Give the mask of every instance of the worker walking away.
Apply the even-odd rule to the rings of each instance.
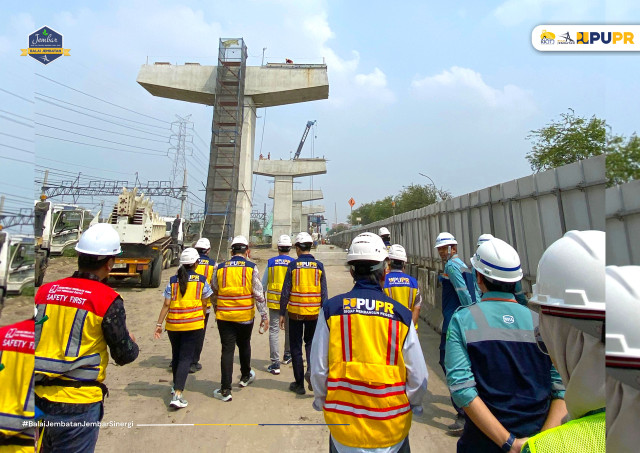
[[[25,453],[34,452],[35,430],[33,425],[28,424],[34,420],[33,372],[34,368],[34,320],[30,319],[9,325],[0,327],[0,390],[0,445],[0,452]]]
[[[269,313],[269,338],[270,354],[271,364],[266,370],[275,375],[280,374],[279,336],[280,328],[279,318],[280,314],[280,297],[285,275],[289,265],[295,259],[288,255],[292,246],[291,238],[287,235],[281,235],[278,240],[277,244],[278,250],[278,255],[269,259],[262,281],[263,288],[266,288],[266,296]],[[284,353],[282,363],[287,364],[291,362],[291,357],[289,339],[289,332],[287,324],[288,316],[285,312],[285,338]]]
[[[164,302],[159,315],[154,336],[158,340],[162,332],[162,323],[166,320],[165,327],[172,347],[172,362],[173,384],[171,390],[172,396],[170,406],[177,409],[187,407],[188,403],[183,396],[186,381],[196,348],[200,341],[204,327],[204,323],[207,300],[212,294],[211,288],[204,276],[196,273],[197,263],[199,259],[199,254],[195,248],[185,248],[181,254],[179,267],[176,275],[172,276],[164,292]]]
[[[418,318],[422,301],[422,297],[420,293],[417,280],[404,272],[407,259],[406,251],[400,244],[393,244],[388,251],[390,271],[386,274],[383,287],[386,295],[399,302],[406,307],[412,312],[412,320],[416,329],[418,326]]]
[[[311,362],[314,397],[313,408],[324,411],[324,418],[330,429],[330,452],[369,452],[384,453],[409,452],[409,433],[413,414],[422,414],[422,400],[427,388],[428,372],[412,318],[411,310],[383,293],[387,252],[381,237],[365,233],[355,237],[348,251],[347,260],[355,285],[351,291],[331,298],[322,306],[312,346]]]
[[[382,239],[384,243],[387,250],[388,252],[390,248],[392,244],[391,245],[391,240],[390,231],[385,227],[380,227],[378,233],[378,237],[379,235]]]
[[[468,306],[475,302],[476,295],[471,271],[457,255],[457,241],[451,233],[442,232],[437,236],[435,247],[444,265],[444,271],[439,277],[442,287],[442,313],[443,319],[439,349],[439,363],[446,375],[446,370],[444,361],[447,330],[452,316],[456,310],[462,306]],[[452,405],[456,412],[456,418],[452,424],[448,425],[448,432],[453,435],[461,435],[464,429],[464,412],[455,402],[452,397]]]
[[[139,350],[134,337],[128,333],[124,304],[120,295],[104,283],[115,263],[115,258],[121,251],[119,235],[110,224],[100,223],[92,226],[83,233],[75,248],[78,253],[78,270],[70,277],[46,284],[40,287],[35,297],[37,310],[35,327],[35,404],[43,413],[43,420],[49,424],[40,432],[42,451],[93,452],[99,435],[99,422],[102,418],[104,397],[109,393],[104,381],[109,360],[108,345],[111,357],[118,366],[133,362],[137,358]]]
[[[206,281],[210,286],[213,278],[215,265],[215,261],[208,256],[211,247],[209,239],[202,237],[204,238],[199,238],[194,247],[199,255],[195,272],[205,277]],[[200,363],[200,358],[205,338],[208,321],[212,306],[211,301],[207,298],[206,310],[204,320],[204,326],[202,330],[201,337],[196,346],[194,353],[193,362],[190,367],[189,373],[194,373],[202,369],[202,365]]]
[[[640,432],[637,424],[640,419],[640,331],[637,327],[640,323],[640,292],[637,287],[640,280],[640,266],[629,266],[619,267],[609,266],[606,270],[606,302],[607,306],[606,329],[606,389],[607,403],[606,426],[606,441],[608,450],[612,452],[629,453],[637,452],[640,442]]]
[[[551,453],[559,451],[566,453],[580,453],[585,452],[606,453],[605,407],[606,403],[605,370],[602,365],[605,359],[605,293],[608,303],[609,296],[619,296],[614,287],[605,291],[605,232],[599,231],[569,231],[544,251],[538,265],[537,279],[530,304],[540,307],[539,322],[539,332],[544,345],[541,349],[547,352],[559,373],[566,388],[565,398],[569,421],[553,429],[545,430],[529,439],[521,451],[528,453]],[[606,283],[615,286],[615,280],[607,278]],[[622,452],[621,448],[609,451]],[[637,451],[637,443],[632,451]]]
[[[544,351],[544,345],[537,344],[535,333],[538,323],[538,315],[517,302],[514,295],[514,283],[522,278],[519,255],[510,245],[499,239],[493,239],[482,244],[471,260],[483,296],[480,302],[460,309],[452,316],[447,335],[445,362],[447,383],[455,403],[465,411],[466,421],[463,433],[457,444],[457,453],[480,453],[519,452],[527,437],[539,432],[559,425],[566,412],[564,401],[564,388],[561,378]]]
[[[294,381],[289,385],[289,390],[299,395],[305,394],[304,379],[309,385],[309,389],[312,390],[310,379],[310,357],[312,342],[321,305],[327,300],[327,290],[326,277],[323,264],[314,258],[310,252],[313,241],[312,237],[306,232],[302,232],[297,235],[295,242],[296,253],[298,258],[290,263],[286,271],[280,299],[280,328],[284,330],[287,311],[289,318],[288,325],[294,377]],[[302,349],[303,339],[307,361],[307,370],[305,374]]]
[[[527,306],[528,301],[524,292],[521,281],[517,281],[515,288],[515,296],[517,301],[522,305]],[[480,235],[477,242],[477,248],[483,243],[494,238],[493,234],[486,233]],[[474,285],[476,293],[476,300],[480,300],[482,295],[476,281],[474,272],[473,277]]]
[[[239,383],[240,387],[246,387],[255,380],[255,372],[251,368],[251,336],[254,323],[256,305],[262,319],[258,333],[262,334],[269,326],[265,300],[257,266],[247,259],[250,245],[244,236],[238,236],[233,239],[231,247],[232,257],[227,261],[221,263],[217,266],[212,288],[214,293],[211,297],[216,317],[222,347],[221,356],[221,387],[213,392],[213,396],[217,399],[227,402],[232,400],[232,385],[233,365],[235,346],[238,346],[241,369],[241,377]]]

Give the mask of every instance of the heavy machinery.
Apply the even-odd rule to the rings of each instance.
[[[293,158],[295,160],[299,158],[301,152],[311,127],[316,124],[316,120],[312,121],[308,121],[307,123],[300,142],[296,152]]]
[[[107,221],[116,229],[120,236],[122,253],[116,257],[116,261],[110,276],[119,279],[134,277],[140,278],[141,287],[160,287],[162,270],[178,264],[183,245],[178,234],[167,234],[168,225],[153,209],[153,202],[141,194],[137,195],[137,189],[129,190],[124,188]],[[181,219],[175,219],[181,228]]]
[[[42,284],[50,255],[62,255],[65,250],[75,246],[83,232],[91,223],[93,216],[90,211],[76,205],[56,204],[42,197],[41,201],[35,202],[34,211],[35,253],[35,285],[39,286]]]
[[[34,240],[33,236],[12,233],[5,231],[0,228],[0,307],[2,306],[5,296],[10,293],[15,294],[19,294],[28,286],[33,285],[34,281],[35,255],[34,257]]]

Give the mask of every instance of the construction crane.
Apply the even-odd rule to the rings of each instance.
[[[302,149],[306,140],[308,134],[311,127],[316,124],[316,120],[312,121],[308,121],[307,123],[303,134],[299,145],[295,154],[293,158],[295,160],[299,158]]]

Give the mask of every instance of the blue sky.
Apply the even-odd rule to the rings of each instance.
[[[639,88],[637,54],[539,53],[530,44],[530,29],[542,23],[639,23],[640,9],[633,1],[513,0],[486,2],[446,2],[406,1],[390,7],[389,2],[279,1],[252,1],[225,2],[65,2],[63,6],[40,2],[6,4],[0,19],[0,56],[4,62],[0,85],[13,93],[34,100],[32,104],[0,90],[1,109],[25,116],[36,110],[34,129],[0,117],[0,133],[27,137],[36,130],[35,144],[0,134],[0,143],[29,151],[35,149],[37,177],[46,165],[57,169],[56,179],[80,171],[92,177],[133,179],[136,171],[142,180],[169,179],[172,161],[162,154],[169,147],[154,132],[169,136],[168,125],[177,115],[192,115],[196,133],[208,143],[212,108],[152,97],[134,81],[144,60],[214,64],[219,37],[244,37],[249,49],[249,64],[260,65],[264,46],[267,61],[321,62],[327,60],[330,84],[330,100],[258,110],[255,151],[285,159],[296,148],[307,120],[318,120],[313,152],[328,159],[328,174],[314,178],[313,188],[323,188],[328,219],[343,221],[349,210],[347,200],[352,196],[358,204],[395,194],[409,183],[426,183],[418,172],[428,174],[437,185],[459,195],[531,173],[524,156],[530,148],[525,135],[572,107],[579,115],[604,117],[617,133],[628,135],[637,130]],[[28,34],[45,24],[64,34],[64,45],[72,54],[46,66],[18,54],[26,45]],[[26,164],[0,159],[6,176],[0,191],[29,198],[31,186]],[[126,129],[43,102],[52,98],[144,123],[139,130]],[[196,187],[204,180],[202,161],[209,149],[195,136],[196,157],[187,159],[194,194],[203,197]],[[152,156],[84,146],[42,137],[48,135],[139,152],[153,148]],[[254,198],[255,209],[262,210],[269,187],[269,180],[258,176]],[[159,121],[128,112],[53,83],[41,76],[154,118]],[[0,156],[32,160],[34,155],[0,146]],[[84,137],[78,133],[141,147],[132,148]],[[85,126],[141,136],[146,140],[90,129]],[[312,146],[309,140],[302,155],[310,156]],[[310,187],[309,177],[295,187]],[[99,202],[98,198],[84,202],[94,208]]]

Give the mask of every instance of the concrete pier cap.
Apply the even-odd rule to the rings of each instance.
[[[322,190],[317,190],[304,189],[300,190],[293,190],[292,197],[292,202],[300,202],[300,203],[309,201],[322,200],[323,198],[323,194]],[[268,194],[268,198],[273,199],[274,197],[274,189],[270,189]]]
[[[321,159],[309,158],[307,159],[285,160],[260,160],[254,161],[253,173],[258,175],[267,176],[290,176],[296,178],[300,177],[324,174],[327,172],[326,167],[326,159]]]

